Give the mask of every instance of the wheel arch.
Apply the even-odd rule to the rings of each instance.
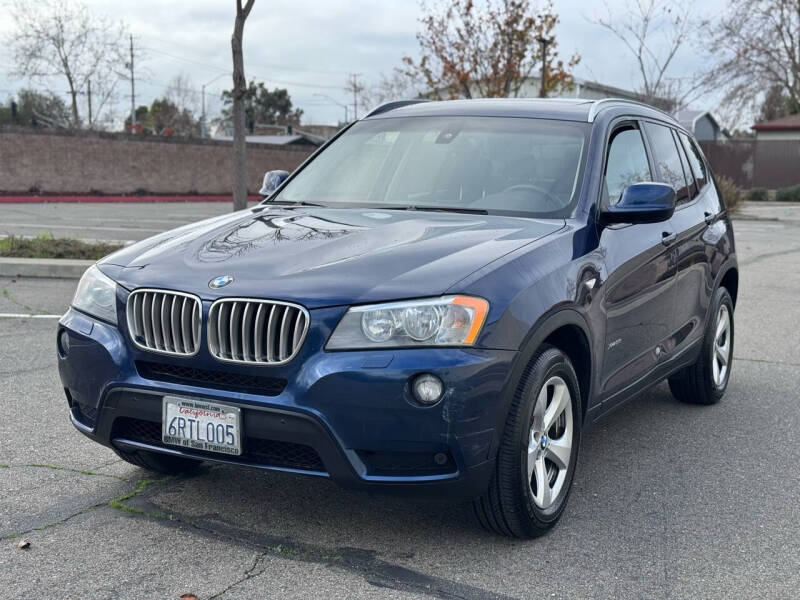
[[[498,416],[491,456],[495,455],[504,432],[507,416],[522,375],[536,352],[542,345],[547,344],[558,348],[570,357],[578,377],[581,397],[582,421],[585,416],[592,397],[592,376],[597,371],[592,350],[592,334],[585,317],[576,310],[568,307],[541,317],[531,329],[521,345],[520,352],[509,377],[509,383],[505,392],[503,409]]]
[[[592,363],[591,347],[586,333],[578,324],[571,323],[560,325],[545,338],[541,343],[556,347],[567,355],[572,363],[578,379],[581,398],[581,419],[585,417],[588,408],[593,370]]]
[[[736,307],[739,284],[739,276],[738,267],[735,265],[730,265],[722,274],[717,287],[725,287],[728,291],[731,297],[734,308]]]

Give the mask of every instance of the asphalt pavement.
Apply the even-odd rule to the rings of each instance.
[[[4,418],[0,419],[0,598],[172,598],[191,592],[201,600],[247,598],[797,598],[800,587],[800,415],[800,351],[798,291],[800,287],[800,206],[748,206],[735,223],[741,273],[732,379],[723,402],[711,407],[686,406],[673,399],[664,383],[613,413],[584,436],[573,492],[561,523],[546,537],[532,541],[507,540],[479,530],[465,507],[346,491],[325,480],[222,466],[204,466],[197,475],[169,479],[150,476],[72,430],[57,373],[55,355],[55,319],[0,318],[0,395]],[[75,281],[0,279],[0,313],[62,313],[72,296]],[[125,219],[145,227],[145,219],[126,211],[118,226],[129,232]],[[142,212],[151,220],[169,220],[166,207],[154,213],[151,205]],[[27,551],[17,548],[21,538],[31,541]],[[99,224],[111,226],[105,212]]]
[[[45,233],[56,237],[74,238],[88,240],[102,240],[137,241],[187,223],[230,212],[233,205],[229,202],[176,202],[172,203],[50,203],[0,204],[0,235],[33,236]]]

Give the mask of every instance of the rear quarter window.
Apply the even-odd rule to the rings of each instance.
[[[695,143],[685,133],[679,133],[679,137],[688,157],[690,167],[698,186],[698,189],[702,189],[708,182],[708,177],[704,161],[700,152]]]
[[[646,122],[645,128],[652,147],[657,168],[657,181],[671,185],[675,189],[678,203],[687,200],[690,194],[677,146],[672,134],[672,130],[668,127],[649,122]]]

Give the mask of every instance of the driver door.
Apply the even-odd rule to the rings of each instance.
[[[616,404],[615,396],[635,385],[658,365],[665,351],[664,343],[671,331],[676,294],[676,266],[672,244],[676,234],[667,220],[663,223],[614,225],[602,227],[599,233],[601,250],[604,254],[607,273],[602,304],[606,317],[605,347],[601,381],[604,410]],[[607,149],[602,202],[613,204],[618,202],[624,189],[633,183],[654,181],[654,168],[638,121],[628,121],[616,126],[609,138]]]

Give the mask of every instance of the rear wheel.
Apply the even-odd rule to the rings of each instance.
[[[710,308],[711,314],[707,324],[700,356],[695,363],[677,373],[669,378],[670,390],[677,399],[683,402],[708,405],[718,402],[724,394],[730,377],[733,355],[734,333],[733,304],[730,296],[726,288],[720,286],[714,294]]]
[[[482,497],[474,501],[473,508],[479,521],[486,529],[503,535],[524,538],[533,538],[544,534],[558,521],[566,505],[575,469],[580,441],[580,393],[576,375],[568,357],[556,348],[545,346],[535,354],[521,378],[508,416],[493,475],[489,487]]]
[[[190,472],[196,470],[203,462],[198,460],[158,453],[150,451],[140,450],[129,452],[115,449],[115,452],[124,460],[129,463],[153,472],[170,475]]]

